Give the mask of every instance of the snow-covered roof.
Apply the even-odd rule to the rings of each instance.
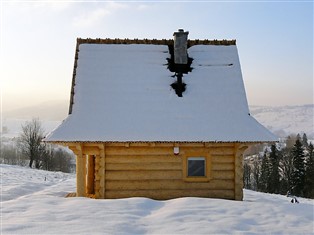
[[[189,57],[193,58],[192,66],[193,71],[183,75],[183,80],[186,84],[186,90],[182,97],[178,97],[170,85],[175,81],[174,74],[167,67],[167,58],[170,58],[168,45],[142,44],[108,44],[107,43],[79,43],[72,90],[73,95],[70,113],[60,126],[47,136],[45,140],[53,142],[151,142],[258,142],[278,141],[275,136],[250,116],[246,97],[236,45],[194,45],[189,47],[188,52]]]

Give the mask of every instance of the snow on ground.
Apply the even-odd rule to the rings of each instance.
[[[314,210],[314,200],[299,198],[300,204],[290,204],[290,199],[284,196],[253,192],[248,190],[244,191],[244,201],[240,202],[228,200],[197,198],[182,198],[164,201],[157,201],[145,198],[113,199],[99,200],[84,198],[65,198],[66,193],[75,191],[75,175],[56,172],[50,172],[0,164],[1,184],[1,227],[0,234],[266,234],[314,234],[313,216]]]

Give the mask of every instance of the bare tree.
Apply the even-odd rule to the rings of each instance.
[[[62,148],[52,145],[51,145],[46,148],[46,152],[44,157],[42,160],[42,169],[50,171],[58,171],[67,172],[67,173],[71,172],[71,165],[72,155],[68,152],[67,152]]]
[[[0,159],[0,163],[12,165],[16,165],[25,166],[26,164],[27,159],[22,155],[21,154],[18,149],[15,145],[1,145],[0,148],[1,152]]]
[[[19,138],[19,143],[22,153],[28,157],[29,159],[29,167],[32,167],[34,162],[35,164],[35,168],[39,169],[40,167],[41,169],[42,160],[46,152],[45,143],[44,145],[41,141],[44,136],[44,131],[41,125],[41,122],[37,119],[32,119],[31,121],[27,121],[23,126],[22,124],[22,131]]]

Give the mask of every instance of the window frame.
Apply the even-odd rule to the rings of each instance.
[[[189,151],[184,153],[183,156],[183,176],[183,180],[187,182],[209,182],[211,178],[211,157],[208,150],[204,150],[202,151]],[[205,173],[204,171],[205,175],[203,176],[188,176],[188,160],[193,158],[204,158],[205,162],[205,169],[204,167]]]
[[[206,158],[202,156],[198,156],[200,157],[187,157],[187,177],[206,177]],[[190,164],[192,164],[192,161],[198,161],[203,163],[203,167],[202,165],[203,171],[203,175],[189,175],[190,168],[189,170]]]

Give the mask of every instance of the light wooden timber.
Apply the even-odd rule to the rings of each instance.
[[[83,154],[86,155],[100,155],[100,148],[97,146],[84,146],[83,150]]]
[[[233,154],[231,155],[212,155],[211,158],[212,162],[215,163],[234,163],[234,156]]]
[[[97,155],[95,157],[95,198],[100,198],[100,176],[99,172],[100,166],[100,157],[101,156]]]
[[[212,171],[211,175],[212,177],[212,179],[234,179],[234,171]]]
[[[181,170],[182,168],[181,162],[145,162],[141,163],[139,162],[131,163],[133,162],[127,163],[107,163],[107,160],[106,162],[106,170],[109,171],[114,171],[116,170],[121,171],[126,170],[124,171],[134,170],[132,171],[141,170],[151,171],[160,170]]]
[[[128,147],[130,148],[122,147],[106,147],[106,155],[114,156],[119,155],[125,155],[130,156],[128,155],[142,156],[161,155],[173,156],[173,148],[164,148],[140,147]]]
[[[166,163],[181,163],[181,159],[180,156],[168,155],[121,155],[106,155],[106,161],[108,164],[111,163],[157,163],[161,162]]]
[[[100,184],[99,193],[99,197],[104,199],[105,198],[105,194],[106,188],[105,190],[106,174],[106,170],[105,163],[106,165],[105,152],[105,145],[99,145],[100,153],[100,160],[98,173],[100,177]]]
[[[245,146],[237,144],[235,146],[235,180],[235,200],[243,200],[243,153],[247,148],[249,146]]]
[[[95,166],[94,155],[88,155],[87,158],[87,186],[86,184],[87,190],[87,194],[93,194],[95,193],[94,188],[95,169]]]
[[[230,147],[219,147],[211,148],[210,151],[211,155],[223,155],[221,156],[232,155],[234,152],[234,147],[232,146]]]
[[[217,162],[213,163],[212,161],[212,165],[211,169],[217,171],[222,171],[229,170],[234,171],[235,166],[234,165],[233,163],[215,163]]]
[[[148,190],[164,190],[162,189],[173,190],[177,189],[184,190],[186,189],[189,190],[195,189],[222,190],[226,189],[230,190],[234,190],[234,180],[212,180],[208,182],[191,182],[187,183],[181,180],[182,179],[176,180],[170,180],[167,179],[163,180],[118,180],[120,181],[112,180],[106,180],[106,190],[143,190],[147,189]]]
[[[229,143],[162,143],[158,142],[128,143],[93,143],[71,143],[67,146],[77,155],[77,196],[88,195],[93,194],[95,198],[117,198],[137,196],[142,196],[157,199],[167,199],[188,196],[213,197],[240,200],[243,198],[243,175],[242,156],[247,144]],[[186,159],[189,157],[200,157],[202,156],[206,157],[206,181],[197,177],[191,180],[186,180]],[[174,155],[174,147],[179,147],[180,151],[179,155]],[[85,155],[89,155],[87,163]],[[90,160],[92,154],[94,160]]]
[[[174,179],[182,179],[182,171],[180,170],[171,170],[167,171],[163,170],[149,171],[143,171],[137,170],[139,171],[106,171],[106,179],[109,180],[145,180],[166,179],[170,180]]]
[[[115,198],[139,197],[147,197],[158,200],[163,200],[176,198],[183,197],[204,197],[217,198],[230,199],[234,199],[234,190],[210,190],[204,189],[198,190],[192,189],[194,190],[139,190],[117,191],[106,191],[106,198],[114,199]]]
[[[114,156],[115,155],[136,155],[140,156],[142,155],[146,156],[155,155],[163,155],[174,156],[173,149],[173,147],[151,147],[147,146],[141,147],[107,147],[106,145],[106,155]],[[235,152],[233,147],[228,147],[226,148],[216,148],[210,149],[211,155],[231,155]],[[180,152],[189,151],[200,151],[204,150],[204,147],[197,147],[193,148],[184,146],[180,146]]]
[[[77,178],[76,185],[77,189],[76,194],[78,197],[85,197],[86,195],[86,158],[82,153],[82,147],[81,145],[77,145],[75,151],[76,149],[77,154],[76,161],[76,174]]]

